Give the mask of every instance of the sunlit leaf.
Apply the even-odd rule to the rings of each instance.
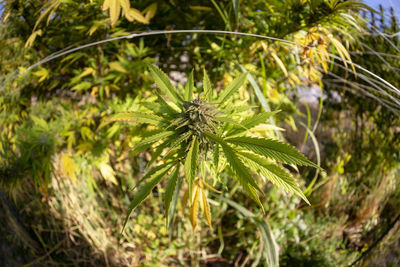
[[[204,69],[203,76],[203,90],[205,97],[208,101],[211,101],[212,97],[212,92],[213,94],[211,83],[208,76],[206,71]]]
[[[178,103],[182,103],[183,101],[181,97],[179,95],[176,88],[174,87],[165,73],[164,73],[158,68],[153,65],[149,64],[149,69],[153,78],[160,89],[170,100],[175,102]]]
[[[235,137],[231,138],[226,138],[226,142],[234,144],[248,149],[256,153],[276,160],[285,163],[312,166],[316,168],[320,168],[317,165],[310,161],[302,154],[298,150],[291,146],[275,140],[269,139],[264,139],[252,137]]]
[[[115,71],[127,74],[128,72],[121,64],[120,62],[116,61],[112,62],[110,62],[109,65],[110,69]]]
[[[75,173],[77,169],[76,165],[73,159],[70,154],[63,153],[61,157],[61,161],[63,170],[66,175],[71,179],[74,184],[76,184],[76,177]]]
[[[192,202],[192,204],[189,210],[189,216],[192,226],[193,231],[196,228],[197,224],[197,216],[199,204],[199,195],[200,197],[199,187],[196,185],[193,190],[194,190],[194,196]]]
[[[234,80],[221,92],[220,92],[217,102],[223,104],[227,104],[227,102],[233,94],[236,91],[242,86],[246,79],[247,75],[247,73],[243,73]]]
[[[115,173],[111,166],[105,162],[101,162],[99,165],[99,169],[104,179],[111,182],[116,185],[118,185],[118,183],[115,176]]]

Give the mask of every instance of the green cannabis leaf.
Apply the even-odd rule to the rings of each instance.
[[[131,203],[124,224],[124,228],[133,210],[149,195],[153,188],[164,178],[168,179],[164,196],[165,211],[167,222],[171,222],[171,212],[176,210],[176,196],[184,178],[188,185],[182,201],[182,209],[188,202],[190,207],[189,216],[194,229],[197,224],[197,214],[200,207],[203,212],[207,222],[211,226],[211,213],[207,198],[206,189],[219,192],[205,182],[209,176],[229,168],[235,179],[239,182],[246,194],[263,208],[259,195],[264,193],[253,174],[258,174],[263,176],[274,184],[288,192],[298,195],[309,204],[292,175],[274,162],[318,167],[293,147],[273,139],[245,136],[251,129],[263,123],[277,112],[264,112],[239,120],[233,119],[242,116],[239,110],[235,110],[235,105],[227,105],[232,96],[245,82],[247,73],[241,74],[217,95],[205,70],[204,72],[203,87],[200,92],[194,87],[193,72],[189,75],[186,85],[178,90],[164,73],[154,65],[149,65],[150,72],[162,94],[158,95],[158,103],[143,102],[142,108],[147,112],[128,112],[120,113],[109,116],[105,120],[109,122],[121,121],[136,124],[143,124],[151,126],[135,148],[142,150],[156,147],[148,166],[150,169],[139,182],[140,188]],[[220,162],[227,162],[221,169]],[[158,166],[152,167],[155,162],[159,162]]]

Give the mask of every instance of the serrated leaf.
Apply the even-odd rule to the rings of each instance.
[[[187,140],[192,134],[192,132],[190,131],[183,133],[176,138],[171,142],[171,144],[168,149],[167,154],[178,146],[183,142]]]
[[[155,113],[162,114],[166,114],[171,115],[172,108],[166,105],[162,105],[158,103],[152,102],[142,102],[141,105],[142,105],[149,110],[154,112]],[[172,111],[175,113],[178,113],[174,111]]]
[[[210,80],[205,69],[204,68],[203,85],[203,91],[205,95],[205,98],[209,101],[211,101],[212,97],[212,88]]]
[[[171,162],[164,163],[160,165],[154,167],[147,172],[135,185],[132,190],[134,190],[138,187],[145,181],[151,177],[157,172],[169,165],[171,165],[175,163],[173,162],[169,161]]]
[[[124,229],[130,216],[135,208],[142,202],[146,199],[156,185],[161,181],[164,176],[169,170],[171,167],[171,165],[167,165],[162,168],[160,168],[155,172],[151,173],[153,174],[148,177],[150,179],[139,191],[134,197],[129,206],[127,215],[124,222],[122,231],[122,233]]]
[[[262,193],[263,193],[254,180],[251,175],[250,171],[238,157],[233,149],[221,138],[211,133],[205,132],[203,133],[216,142],[220,144],[223,150],[226,159],[230,167],[236,175],[234,176],[239,182],[246,193],[258,204],[259,204],[262,209],[264,209],[262,204],[255,190],[255,188]]]
[[[185,85],[184,100],[187,101],[192,101],[193,90],[194,86],[193,73],[193,69],[192,71],[189,75],[187,79],[187,81]]]
[[[152,76],[161,91],[168,97],[170,101],[172,101],[176,103],[183,103],[182,99],[178,93],[177,89],[173,86],[168,77],[168,76],[155,66],[151,64],[149,64],[149,69]]]
[[[178,163],[175,168],[172,172],[166,186],[166,190],[164,198],[165,213],[166,215],[167,221],[168,223],[168,217],[170,204],[175,190],[177,180],[179,176],[179,174],[180,164]]]
[[[197,164],[199,146],[197,137],[195,136],[194,135],[193,140],[191,146],[185,160],[184,169],[186,177],[188,183],[189,193],[189,199],[191,199],[192,195],[193,185],[195,176],[197,175]]]
[[[263,193],[261,189],[258,186],[252,177],[250,172],[249,170],[238,157],[235,152],[222,138],[218,136],[208,132],[204,132],[205,136],[206,135],[216,142],[220,144],[222,148],[226,158],[233,171],[237,174],[236,175],[254,187],[262,193]]]
[[[261,173],[267,179],[280,188],[285,190],[286,192],[293,193],[301,197],[306,203],[310,205],[308,200],[299,187],[293,176],[289,173],[274,164],[270,164],[263,158],[254,154],[245,152],[239,152],[245,162],[254,170]]]
[[[167,122],[162,118],[156,115],[148,113],[132,112],[127,111],[129,112],[116,113],[118,114],[111,115],[105,118],[104,120],[108,122],[112,122],[119,121],[133,123],[146,123],[151,124],[157,126],[162,126],[166,124]]]
[[[236,135],[242,133],[247,129],[251,129],[258,125],[263,123],[270,117],[276,114],[279,110],[278,111],[270,112],[262,112],[255,115],[249,118],[244,119],[242,122],[240,122],[241,127],[236,127],[230,131],[227,135],[227,136],[231,136]]]
[[[231,82],[220,94],[217,100],[218,103],[225,104],[233,94],[233,93],[241,87],[245,81],[247,76],[247,73],[242,73],[242,74]]]
[[[298,150],[291,146],[275,140],[269,139],[264,139],[252,137],[235,137],[225,139],[226,142],[234,144],[243,147],[252,151],[256,153],[276,160],[284,163],[311,166],[319,169],[318,165],[317,165],[310,161],[302,154]]]
[[[175,133],[174,131],[163,131],[151,135],[144,138],[136,145],[135,150],[143,146],[154,143],[172,135],[176,134]]]
[[[166,139],[162,144],[158,145],[156,149],[152,155],[152,157],[150,161],[148,163],[146,168],[149,168],[157,159],[161,154],[163,151],[170,143],[174,138],[175,137],[170,137]]]
[[[249,129],[247,128],[238,122],[228,117],[215,117],[215,121],[216,120],[220,122],[227,123],[237,127],[242,128],[244,131],[247,130]]]
[[[176,105],[172,105],[172,102],[167,102],[157,93],[156,93],[158,100],[161,104],[164,107],[162,108],[167,108],[169,111],[169,115],[173,115],[181,113],[181,109],[177,106]]]

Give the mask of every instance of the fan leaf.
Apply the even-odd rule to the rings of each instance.
[[[203,89],[205,96],[205,98],[209,101],[211,101],[212,97],[212,88],[210,80],[207,74],[206,70],[204,70],[203,83]]]
[[[177,103],[183,103],[183,100],[178,93],[177,89],[173,86],[167,75],[160,70],[160,69],[155,66],[151,64],[149,64],[149,69],[152,76],[161,91],[168,97],[170,101]]]
[[[268,163],[264,158],[254,154],[245,152],[239,152],[243,160],[247,163],[250,168],[257,172],[258,172],[274,184],[280,188],[284,189],[287,193],[293,193],[301,197],[306,203],[310,205],[308,200],[299,187],[293,176],[278,166]]]
[[[135,150],[139,148],[156,142],[170,136],[174,135],[176,133],[173,131],[161,131],[163,132],[156,133],[151,135],[144,138],[136,145]]]
[[[203,133],[213,140],[221,145],[223,151],[228,163],[230,167],[236,175],[234,176],[239,182],[247,194],[263,208],[263,207],[255,190],[253,189],[255,188],[262,193],[263,193],[256,183],[251,174],[249,170],[244,164],[238,157],[233,149],[221,138],[213,134],[208,132]]]
[[[107,117],[105,119],[106,122],[114,122],[119,121],[131,123],[136,123],[140,124],[145,123],[157,126],[163,126],[169,123],[162,118],[154,114],[137,112],[127,111],[129,112],[124,112],[115,114]]]
[[[302,154],[298,150],[291,146],[275,140],[269,139],[264,139],[252,137],[236,137],[224,139],[226,142],[234,144],[243,147],[256,153],[276,160],[283,163],[302,165],[316,167],[314,168],[319,168],[319,166],[310,161]]]
[[[146,199],[153,189],[161,180],[171,167],[171,166],[172,165],[168,164],[159,169],[155,171],[153,171],[151,175],[145,175],[149,180],[139,191],[134,197],[129,206],[127,215],[124,222],[122,231],[123,231],[127,223],[130,216],[135,208]]]
[[[248,129],[251,129],[258,125],[263,123],[269,118],[279,112],[280,111],[275,111],[273,112],[263,112],[255,115],[249,118],[244,119],[240,124],[241,127],[236,127],[231,130],[227,135],[227,136],[231,136],[239,134],[244,132]]]
[[[193,74],[193,69],[192,71],[189,75],[187,79],[187,81],[185,85],[184,100],[187,101],[191,101],[192,99],[194,85]]]
[[[206,219],[207,223],[212,230],[211,217],[211,213],[210,208],[205,191],[203,187],[200,187],[202,202],[203,212]]]
[[[247,72],[245,73],[243,73],[238,77],[231,82],[220,94],[217,100],[218,103],[225,104],[233,94],[233,93],[241,87],[245,81],[247,76]]]

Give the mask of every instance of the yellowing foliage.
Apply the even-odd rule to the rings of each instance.
[[[141,12],[135,8],[131,8],[129,0],[105,0],[102,7],[103,11],[109,10],[111,25],[115,25],[121,14],[130,21],[137,21],[144,24],[148,24],[150,19],[154,17],[157,9],[157,4],[155,3],[146,8],[143,12]],[[142,14],[145,13],[145,15]]]
[[[116,185],[118,185],[118,183],[115,177],[115,173],[113,169],[109,164],[105,162],[101,162],[99,165],[99,169],[103,177],[106,181],[109,181],[115,184]]]
[[[61,158],[61,162],[63,170],[64,173],[71,179],[74,184],[76,184],[76,177],[75,173],[77,169],[76,165],[73,159],[70,154],[63,153]]]

